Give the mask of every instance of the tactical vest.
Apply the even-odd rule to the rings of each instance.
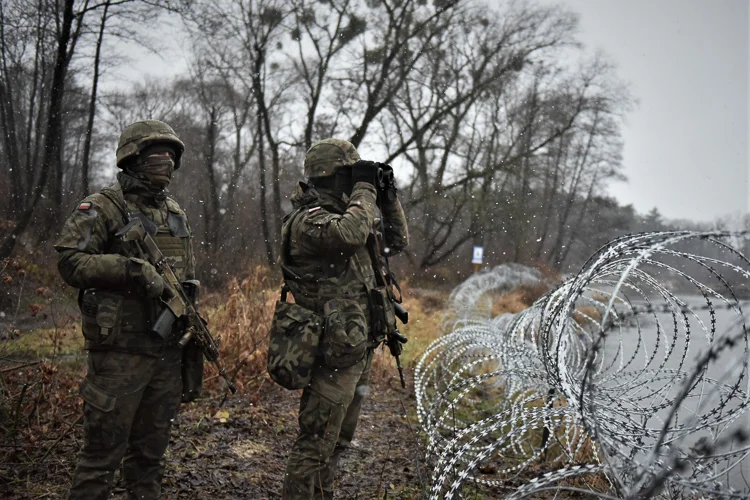
[[[292,259],[288,249],[282,249],[282,267],[284,271],[285,281],[294,296],[296,303],[319,314],[323,314],[323,307],[326,302],[334,298],[348,298],[356,300],[362,308],[369,323],[369,290],[375,287],[374,271],[366,248],[362,247],[344,263],[337,259],[324,256],[314,260]],[[302,213],[316,203],[308,203],[285,216],[282,228],[282,241],[288,241],[295,222]],[[325,206],[328,211],[342,213],[329,206]]]
[[[116,350],[140,353],[153,353],[163,349],[165,342],[149,331],[163,309],[158,300],[145,298],[134,291],[125,292],[94,289],[86,289],[80,300],[84,323],[96,317],[87,317],[86,309],[99,312],[95,324],[88,327],[98,326],[100,330],[109,329],[100,339],[92,340],[87,334],[86,349],[97,350]],[[114,238],[114,234],[127,223],[123,209],[132,214],[139,212],[157,225],[157,233],[152,237],[165,256],[173,260],[175,273],[180,281],[186,280],[188,252],[191,236],[188,228],[186,216],[177,203],[170,199],[166,200],[165,207],[142,210],[133,201],[126,199],[118,184],[102,189],[101,194],[118,209],[122,216],[118,222],[113,221],[114,227],[111,239],[105,253],[119,254],[128,257],[144,258],[133,243],[124,243]],[[177,335],[173,335],[166,343],[176,343]]]

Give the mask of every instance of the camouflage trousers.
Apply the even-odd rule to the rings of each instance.
[[[301,397],[299,419],[300,432],[289,454],[282,496],[283,500],[333,499],[333,482],[341,455],[353,439],[363,400],[369,389],[369,380],[373,349],[368,349],[365,358],[353,366],[345,369],[334,370],[321,364],[315,368],[311,384],[305,388]]]
[[[69,499],[108,499],[111,490],[115,472],[122,462],[121,476],[129,498],[148,500],[161,498],[161,483],[165,467],[164,454],[168,446],[171,424],[177,413],[181,398],[181,351],[175,348],[167,350],[161,357],[152,357],[114,351],[89,352],[87,374],[79,390],[84,401],[84,444],[79,455]]]

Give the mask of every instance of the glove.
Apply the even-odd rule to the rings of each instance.
[[[370,184],[375,187],[378,187],[379,175],[382,179],[382,171],[378,163],[376,162],[364,160],[359,160],[352,165],[352,183],[355,184],[358,182],[365,182]]]
[[[174,293],[169,285],[159,274],[155,267],[145,260],[131,257],[127,264],[127,272],[130,279],[140,291],[150,299],[161,298],[168,300],[174,297]]]

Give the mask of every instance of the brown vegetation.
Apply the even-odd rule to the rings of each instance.
[[[250,267],[243,276],[232,279],[223,291],[204,293],[200,307],[220,344],[221,360],[240,390],[237,396],[228,395],[213,366],[206,369],[206,390],[202,399],[183,407],[174,427],[165,482],[165,498],[195,498],[195,492],[215,498],[278,498],[287,452],[297,432],[296,414],[299,392],[283,390],[270,381],[265,370],[268,329],[279,290],[279,278],[265,266]],[[12,499],[63,495],[70,482],[70,475],[82,440],[81,405],[76,389],[84,373],[82,344],[72,290],[59,284],[59,278],[46,283],[41,277],[54,276],[42,267],[27,262],[20,266],[8,265],[0,267],[16,283],[22,269],[28,280],[23,290],[14,287],[12,301],[16,305],[22,292],[21,308],[15,337],[0,340],[0,441],[0,486]],[[448,293],[404,286],[404,306],[410,313],[409,323],[399,327],[409,339],[402,356],[408,387],[401,390],[395,363],[387,350],[378,350],[372,368],[372,392],[365,405],[353,450],[346,457],[338,486],[344,498],[391,498],[418,499],[430,472],[421,460],[422,443],[416,424],[411,371],[426,347],[443,333],[441,321]],[[544,286],[520,288],[493,301],[493,313],[521,311],[548,290]],[[477,498],[493,498],[502,492],[466,485]]]
[[[497,316],[501,314],[510,313],[514,314],[518,313],[532,305],[535,301],[549,291],[549,287],[542,283],[534,285],[526,285],[520,286],[508,293],[494,297],[492,308],[492,316]]]
[[[222,362],[230,376],[235,379],[239,390],[246,389],[265,373],[266,354],[269,329],[278,293],[272,286],[272,278],[267,266],[256,266],[251,268],[245,279],[231,279],[226,292],[209,294],[203,301],[203,309],[207,312],[208,325],[219,344]],[[218,375],[207,375],[216,372],[212,365],[207,373],[206,383],[220,382]]]
[[[602,317],[600,309],[594,306],[580,306],[576,308],[572,315],[573,319],[581,326],[592,326],[592,321],[599,322],[601,321]]]
[[[264,371],[268,328],[278,292],[277,280],[263,267],[252,267],[244,278],[233,280],[226,293],[211,292],[203,297],[201,308],[207,315],[212,333],[219,339],[222,361],[240,389],[237,396],[228,396],[213,367],[206,370],[206,390],[201,400],[183,406],[174,427],[165,482],[165,498],[211,497],[218,499],[247,498],[279,498],[286,456],[297,431],[296,415],[300,391],[286,391],[273,384]],[[81,404],[76,388],[84,374],[81,342],[74,342],[43,351],[39,348],[55,330],[80,340],[79,324],[67,320],[51,330],[22,332],[18,340],[0,343],[0,441],[0,486],[9,498],[62,497],[68,487],[75,458],[82,441]],[[344,498],[381,498],[388,492],[389,498],[417,498],[426,473],[420,455],[410,391],[401,389],[392,356],[379,350],[373,368],[373,390],[365,405],[353,450],[345,458],[342,467],[346,472],[337,484]],[[415,343],[409,344],[404,363],[410,386],[410,363],[420,354],[414,348],[438,335],[431,322],[423,318],[419,300],[409,296],[404,303],[412,314],[408,331]],[[429,300],[427,309],[437,307],[437,299]]]

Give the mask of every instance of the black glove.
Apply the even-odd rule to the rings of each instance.
[[[382,176],[382,171],[378,163],[376,162],[364,160],[359,160],[353,164],[351,169],[352,175],[352,184],[356,184],[358,182],[365,182],[377,187],[379,174]]]
[[[128,260],[127,267],[128,275],[139,291],[151,299],[160,298],[168,300],[174,297],[174,293],[169,285],[159,274],[155,267],[145,260],[132,257]]]

